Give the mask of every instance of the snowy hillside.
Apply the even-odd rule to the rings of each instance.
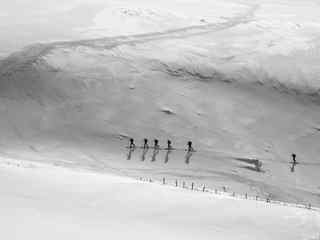
[[[0,235],[6,239],[66,239],[70,240],[93,239],[187,239],[247,239],[285,239],[298,240],[302,239],[315,240],[319,238],[320,218],[319,212],[274,205],[260,202],[240,200],[221,197],[206,193],[198,193],[166,186],[139,182],[126,178],[113,175],[99,174],[86,171],[70,170],[56,167],[52,167],[5,159],[0,160],[0,192],[1,196],[0,205],[0,222],[3,227]]]
[[[75,152],[66,159],[74,164],[92,165],[98,168],[100,165],[127,169],[127,163],[104,159],[106,155],[113,155],[125,154],[123,147],[127,144],[127,137],[131,136],[141,140],[145,137],[158,138],[163,142],[170,138],[176,146],[183,147],[189,139],[194,140],[196,146],[204,155],[198,154],[192,169],[217,170],[219,175],[239,185],[238,176],[244,177],[240,184],[250,188],[241,190],[260,192],[273,195],[280,200],[319,203],[319,135],[320,115],[319,106],[308,95],[291,93],[283,89],[275,89],[255,84],[245,84],[239,80],[230,79],[227,74],[216,69],[211,62],[203,59],[211,56],[192,45],[211,33],[189,36],[189,29],[184,31],[128,37],[33,46],[4,60],[0,68],[1,124],[2,131],[1,142],[4,153],[26,156],[35,159],[66,161],[65,154],[70,151]],[[259,174],[239,168],[234,158],[256,158],[261,160],[266,167],[267,174]],[[290,174],[288,165],[292,151],[296,153],[300,161],[304,163],[295,174]],[[221,158],[230,160],[224,160],[225,164],[220,165]],[[202,28],[190,31],[202,31]],[[217,183],[210,178],[209,182]],[[279,188],[279,182],[284,185]]]
[[[241,238],[291,239],[317,239],[316,230],[319,219],[306,211],[277,207],[270,209],[255,203],[224,200],[213,206],[206,196],[147,186],[125,178],[77,173],[67,170],[38,169],[12,168],[2,163],[8,158],[53,164],[69,168],[85,169],[96,172],[137,177],[166,178],[172,180],[191,181],[214,188],[289,202],[320,206],[320,91],[320,4],[316,1],[219,0],[207,1],[179,0],[157,2],[146,0],[96,1],[78,0],[64,2],[19,0],[9,3],[0,9],[0,54],[0,145],[2,189],[8,185],[4,208],[10,209],[10,196],[30,193],[31,199],[39,197],[55,198],[51,194],[61,196],[61,200],[82,196],[82,191],[69,195],[70,187],[61,190],[63,183],[50,182],[51,177],[67,179],[73,187],[82,178],[97,183],[99,188],[110,180],[108,194],[112,195],[121,182],[125,180],[125,186],[119,194],[130,199],[126,192],[131,186],[140,193],[132,199],[140,208],[142,203],[148,204],[162,194],[188,202],[185,196],[202,203],[197,211],[203,212],[203,233],[197,232],[204,239],[208,238],[212,220],[215,234],[233,239],[235,231],[225,231],[233,224],[243,230],[250,226],[250,238],[244,232]],[[162,147],[169,138],[180,151],[143,152],[140,148],[130,153],[125,147],[132,136],[140,146],[143,138],[158,138]],[[207,210],[218,211],[220,204],[229,209],[240,209],[232,223],[220,226]],[[98,210],[103,204],[90,201],[74,205],[73,213],[64,219],[67,227],[77,214],[89,215],[100,226],[106,219],[80,210],[82,204],[96,204]],[[167,210],[158,212],[157,224],[168,229],[169,240],[175,232],[164,216]],[[38,189],[50,187],[49,196],[40,196],[28,185],[39,181]],[[269,230],[264,231],[256,223],[265,216],[271,217]],[[188,156],[183,150],[190,139],[198,151]],[[147,196],[141,204],[137,201],[145,191],[155,191],[155,196]],[[293,168],[290,163],[292,153],[296,153],[299,164]],[[84,189],[84,197],[97,197],[97,193],[91,195],[89,187]],[[283,222],[283,235],[272,228]],[[4,14],[16,8],[19,18]],[[243,225],[234,224],[249,212]],[[103,211],[107,212],[114,207],[112,201]],[[9,185],[20,186],[16,194]],[[22,6],[30,6],[32,11],[22,11]],[[50,204],[40,200],[29,204]],[[163,204],[164,209],[172,209],[173,205]],[[262,164],[261,171],[256,168],[257,161]],[[185,211],[183,207],[176,212],[176,216]],[[114,223],[114,227],[119,230],[123,225]],[[31,226],[37,222],[36,217],[30,221]],[[182,229],[182,223],[172,225]],[[184,224],[195,224],[196,219]],[[70,233],[73,238],[77,227]],[[301,233],[293,229],[302,227]],[[255,210],[259,216],[250,215]],[[144,222],[137,227],[147,227]],[[231,216],[227,211],[222,217]],[[125,216],[120,216],[117,220],[122,221]],[[23,203],[19,197],[16,204]],[[281,221],[287,217],[294,220]],[[133,217],[142,212],[133,212]],[[182,233],[188,238],[191,233]]]

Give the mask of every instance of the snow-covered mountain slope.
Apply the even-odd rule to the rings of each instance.
[[[0,213],[1,237],[8,240],[19,239],[59,239],[63,240],[100,239],[201,239],[286,239],[297,240],[304,239],[315,240],[319,238],[320,218],[319,212],[305,209],[300,209],[253,201],[233,199],[210,194],[154,184],[140,182],[127,178],[106,174],[101,174],[80,170],[75,170],[30,163],[23,161],[16,161],[0,158]]]
[[[314,95],[319,95],[319,50],[320,28],[319,5],[317,1],[284,0],[278,1],[257,0],[201,1],[201,5],[196,0],[167,0],[159,2],[142,0],[129,1],[101,0],[90,1],[82,0],[64,1],[62,5],[49,1],[39,1],[19,0],[4,4],[0,11],[0,29],[2,37],[0,41],[0,57],[21,47],[34,42],[47,42],[55,40],[69,40],[90,39],[100,37],[129,36],[140,34],[150,34],[149,39],[172,39],[168,42],[157,43],[158,49],[169,48],[171,56],[179,55],[179,59],[172,59],[178,69],[185,67],[191,59],[196,58],[197,64],[197,70],[203,72],[205,76],[214,74],[211,69],[216,69],[226,74],[228,79],[244,82],[256,82],[279,88],[287,88]],[[20,18],[9,13],[16,11]],[[153,54],[158,54],[157,50],[153,50]]]
[[[143,6],[154,9],[150,4],[127,5],[128,11],[121,8],[128,3],[124,1],[117,8],[140,27],[130,33],[131,25],[121,27],[112,21],[108,22],[112,29],[129,30],[113,34],[137,34],[133,35],[88,40],[35,45],[2,60],[0,64],[0,150],[2,154],[26,159],[53,162],[60,164],[106,170],[111,169],[138,176],[145,175],[167,176],[192,179],[219,187],[224,185],[236,191],[262,195],[269,195],[273,198],[287,201],[320,204],[319,191],[320,118],[319,95],[319,55],[317,2],[283,1],[233,1],[206,3],[196,8],[193,0],[190,5],[176,2],[170,9],[178,17],[184,12],[185,25],[176,20],[165,26],[158,25],[166,15],[161,7],[161,21],[150,20],[149,11],[136,9]],[[165,152],[161,152],[156,161],[150,162],[151,152],[147,154],[148,161],[141,161],[141,151],[135,151],[131,161],[127,161],[125,146],[130,135],[140,142],[144,137],[159,138],[162,145],[170,137],[174,145],[183,148],[188,140],[192,140],[198,152],[192,156],[190,164],[184,164],[184,153],[178,151],[171,154],[169,162],[164,164]],[[228,16],[217,20],[205,9],[211,4]],[[257,172],[243,161],[250,162],[253,157],[263,162],[263,172]],[[300,163],[292,174],[290,171],[289,160],[292,152],[297,154]],[[152,21],[151,28],[144,28],[146,19]],[[199,14],[199,24],[195,24],[195,13]],[[183,8],[189,5],[189,11]]]
[[[191,139],[199,151],[189,168],[183,164],[183,154],[173,156],[173,164],[178,164],[179,170],[173,170],[169,167],[160,163],[161,174],[189,176],[194,179],[204,174],[204,180],[212,184],[226,185],[237,190],[271,195],[275,198],[288,201],[319,203],[319,159],[319,105],[310,100],[309,96],[292,94],[257,85],[231,81],[224,73],[207,65],[193,53],[187,58],[188,51],[178,51],[184,40],[156,39],[149,36],[131,38],[126,38],[35,46],[6,59],[1,66],[0,94],[1,98],[1,148],[4,153],[14,154],[34,159],[54,160],[98,168],[115,168],[132,173],[140,169],[137,174],[147,174],[141,169],[148,167],[155,175],[159,166],[153,165],[140,167],[138,160],[130,165],[127,161],[117,162],[119,154],[125,154],[126,137],[133,136],[136,140],[159,138],[162,145],[168,138],[172,139],[175,146],[184,147],[187,141]],[[234,158],[257,158],[263,161],[266,173],[257,173],[241,167]],[[290,155],[293,151],[298,155],[298,160],[308,165],[300,165],[293,175],[289,170]]]

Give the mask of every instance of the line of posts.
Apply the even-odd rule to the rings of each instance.
[[[195,186],[194,181],[193,183],[192,181],[190,190],[196,190],[204,192],[209,192],[209,189],[207,189],[205,183],[201,188],[196,189]],[[254,200],[259,201],[259,200],[262,201],[264,200],[257,195],[256,195],[254,199]],[[162,184],[165,185],[167,184],[166,178],[164,176],[162,179]],[[271,199],[268,196],[265,200],[265,202],[270,203],[272,203]],[[184,180],[182,183],[182,188],[187,188],[186,183]],[[310,203],[305,206],[308,209],[312,209],[312,205]],[[175,179],[175,187],[177,187],[179,186],[178,181],[179,180]],[[224,186],[223,185],[222,189],[225,194],[227,191],[226,187]],[[245,193],[244,197],[245,199],[249,199],[249,197],[247,193]],[[215,187],[214,192],[215,194],[219,194],[218,188],[217,190]],[[232,192],[231,196],[234,197],[236,197],[236,193],[234,192]],[[150,178],[149,177],[148,182],[152,182],[154,181]],[[140,177],[140,181],[144,181],[144,179]],[[273,201],[273,203],[280,203],[282,202],[277,202]],[[282,203],[286,204],[285,202]],[[239,196],[241,196],[240,194]],[[296,206],[298,206],[297,204]]]

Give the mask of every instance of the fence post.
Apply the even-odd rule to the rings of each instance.
[[[183,180],[183,188],[185,188],[185,182]]]
[[[203,192],[205,192],[205,185],[203,185]]]
[[[175,182],[175,186],[178,187],[178,182],[176,178]]]
[[[195,189],[194,188],[194,183],[192,182],[191,186],[191,190]]]
[[[235,192],[234,193],[233,191],[232,196],[235,197]]]
[[[165,181],[165,177],[163,177],[163,184],[167,183]]]
[[[223,186],[223,191],[226,192],[226,188],[227,187]]]
[[[247,199],[248,198],[248,194],[246,192],[245,194],[245,198]]]
[[[308,209],[311,209],[311,204],[309,203],[308,205]]]

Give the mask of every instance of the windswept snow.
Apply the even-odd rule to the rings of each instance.
[[[2,3],[0,11],[0,203],[0,222],[5,228],[0,233],[10,239],[32,238],[73,239],[103,238],[122,239],[130,237],[156,239],[303,239],[314,240],[319,238],[319,214],[310,211],[232,199],[222,199],[206,194],[199,194],[140,182],[107,174],[111,173],[139,177],[177,179],[219,188],[223,187],[241,194],[257,195],[283,201],[320,206],[319,145],[320,129],[320,4],[315,0],[214,0],[210,1],[180,0],[147,1],[143,0],[74,0],[62,1],[19,0]],[[144,138],[159,139],[162,147],[169,138],[178,151],[128,151],[125,147],[129,137],[134,137],[138,146]],[[186,154],[183,150],[190,139],[198,152]],[[39,161],[81,170],[81,171],[38,165]],[[292,169],[289,163],[293,152],[297,154],[298,165]],[[258,172],[252,162],[257,160],[262,163],[262,169]],[[2,158],[30,160],[32,164],[21,161],[7,160]],[[35,45],[17,51],[31,43]]]
[[[214,67],[215,63],[204,59],[213,58],[205,47],[196,46],[206,35],[196,34],[191,38],[188,31],[156,34],[34,46],[4,60],[0,68],[1,128],[3,133],[0,137],[2,153],[11,156],[18,156],[32,160],[54,162],[103,170],[112,168],[136,175],[168,175],[198,179],[211,185],[220,187],[226,185],[236,191],[269,196],[279,200],[314,204],[319,206],[319,147],[320,136],[318,130],[320,116],[319,104],[306,94],[297,94],[278,83],[269,82],[275,89],[263,86],[269,79],[262,77],[262,84],[248,84],[246,79],[229,78],[230,72],[222,72]],[[158,138],[162,146],[170,138],[176,147],[184,148],[187,141],[192,140],[199,151],[191,158],[191,164],[187,164],[183,154],[173,154],[168,164],[163,164],[164,154],[159,154],[160,162],[152,161],[153,166],[140,160],[140,152],[134,153],[131,164],[126,159],[126,139],[119,140],[122,135],[135,138],[138,144],[145,137],[151,139]],[[256,172],[237,163],[236,158],[255,158],[261,160],[263,172]],[[297,154],[300,164],[292,174],[289,163],[293,151]],[[163,107],[173,110],[175,114],[162,114]],[[240,76],[253,76],[249,71],[243,71]],[[192,29],[193,33],[203,29]],[[149,161],[153,153],[148,153]]]
[[[0,211],[1,237],[7,240],[20,239],[59,239],[63,240],[102,239],[186,239],[263,239],[284,240],[318,239],[320,226],[320,216],[319,212],[275,205],[259,202],[220,197],[215,195],[136,181],[128,178],[107,174],[101,174],[80,170],[74,170],[1,158],[0,163]]]
[[[246,5],[232,2],[218,1],[208,1],[200,5],[198,1],[180,1],[178,0],[157,2],[142,0],[136,1],[109,1],[107,7],[96,15],[93,26],[88,28],[85,33],[88,36],[113,36],[139,34],[153,32],[158,32],[191,26],[203,25],[217,23],[223,23],[227,19],[245,13],[249,7]]]

